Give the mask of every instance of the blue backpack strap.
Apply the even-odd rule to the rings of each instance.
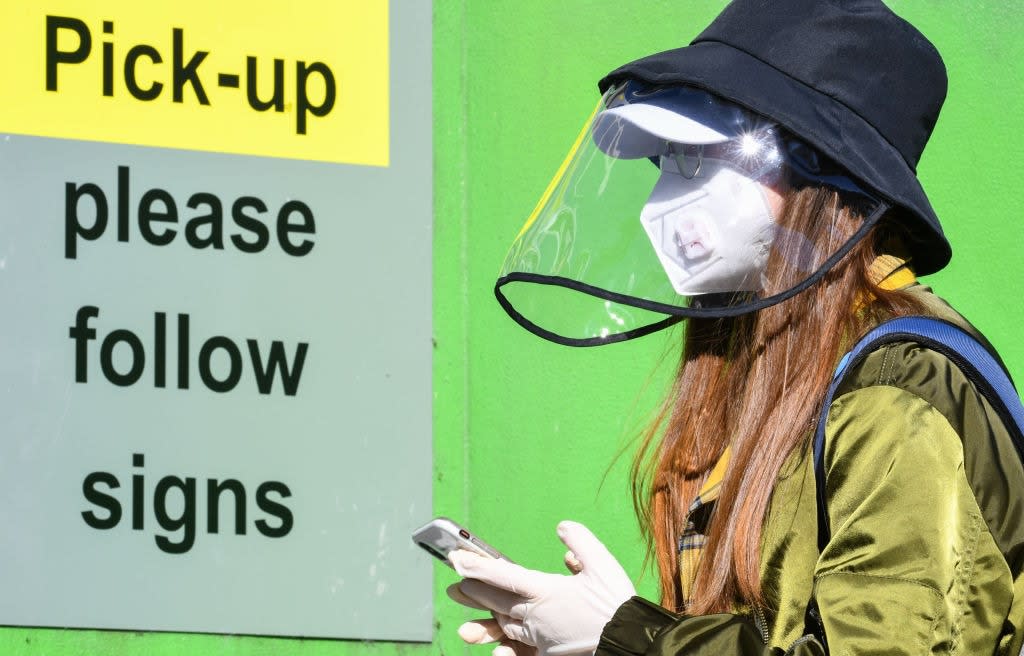
[[[824,442],[826,421],[831,404],[846,372],[879,347],[887,343],[902,341],[914,342],[944,355],[958,367],[988,401],[1001,419],[1012,437],[1019,457],[1024,463],[1024,407],[1008,374],[1002,364],[976,338],[957,326],[942,320],[920,316],[907,316],[884,322],[869,332],[840,360],[822,406],[813,443],[813,452],[817,499],[819,552],[824,549],[831,537],[825,494]]]

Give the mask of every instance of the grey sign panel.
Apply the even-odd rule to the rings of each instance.
[[[0,496],[4,499],[5,538],[1,543],[0,624],[427,641],[432,633],[431,566],[408,535],[431,514],[431,166],[430,3],[405,3],[390,13],[390,159],[384,167],[138,146],[0,132],[0,302],[7,313],[1,328]]]

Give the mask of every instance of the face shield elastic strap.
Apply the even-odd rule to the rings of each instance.
[[[797,138],[788,135],[783,138],[784,148],[786,152],[786,160],[791,172],[791,184],[822,184],[844,192],[856,194],[862,197],[873,199],[874,197],[849,176],[846,171],[818,154],[817,150]]]
[[[724,295],[733,302],[719,305],[723,294],[707,295],[714,305],[701,304],[701,296],[694,297],[691,307],[682,307],[645,300],[609,291],[568,278],[529,273],[513,272],[499,278],[494,289],[495,296],[506,313],[521,326],[537,336],[562,345],[579,347],[598,346],[641,337],[666,328],[688,318],[727,318],[755,312],[782,302],[802,292],[818,282],[845,257],[848,252],[865,237],[891,207],[886,201],[879,200],[878,204],[854,234],[811,275],[793,287],[772,296],[736,302],[749,294]],[[528,320],[512,306],[500,288],[511,282],[525,282],[563,287],[609,301],[667,315],[665,319],[637,328],[603,337],[571,338],[547,330]]]

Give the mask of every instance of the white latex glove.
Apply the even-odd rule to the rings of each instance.
[[[492,652],[493,656],[537,656],[537,649],[533,646],[509,639],[504,633],[497,619],[482,619],[464,623],[458,630],[459,636],[469,644],[483,644],[499,642]]]
[[[458,632],[461,638],[468,644],[478,644],[501,643],[492,650],[493,656],[537,656],[537,647],[509,639],[502,630],[498,620],[490,618],[469,621],[460,626]],[[449,585],[446,591],[451,599],[464,606],[485,611],[489,609],[464,594],[459,587],[461,582]],[[564,564],[571,573],[576,574],[582,571],[582,565],[571,551],[567,551],[564,557]],[[503,621],[510,621],[511,618],[503,618]]]
[[[558,535],[575,556],[582,569],[577,575],[561,575],[530,570],[506,561],[483,557],[466,551],[454,551],[449,557],[457,572],[467,578],[458,587],[465,596],[491,610],[504,635],[514,641],[537,647],[539,656],[558,656],[568,654],[593,654],[604,627],[619,606],[635,594],[635,590],[624,570],[601,542],[582,524],[567,521],[559,524]],[[461,633],[493,637],[493,625],[486,621],[476,623],[481,629],[471,629],[472,622],[459,627]],[[487,642],[482,638],[471,642]]]

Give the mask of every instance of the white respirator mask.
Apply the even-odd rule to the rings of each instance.
[[[775,182],[775,171],[780,159],[773,133],[767,129],[757,138],[751,136],[743,143],[700,145],[666,144],[667,153],[659,156],[660,177],[639,215],[642,225],[673,288],[683,297],[714,293],[757,291],[763,289],[763,276],[775,230],[775,220],[763,183]]]

